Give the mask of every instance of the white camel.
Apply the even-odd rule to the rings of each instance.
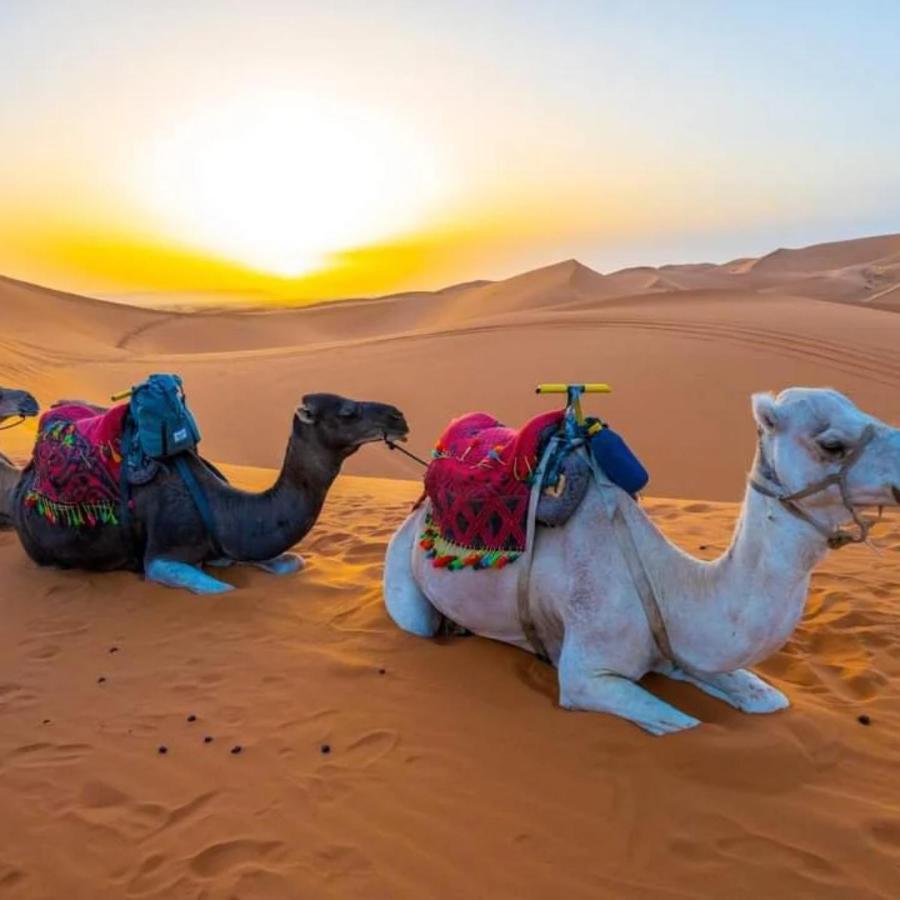
[[[714,562],[698,561],[670,543],[631,498],[618,488],[594,482],[568,524],[554,529],[539,529],[526,591],[528,616],[521,616],[519,572],[523,559],[503,569],[449,571],[434,567],[417,545],[427,508],[415,510],[392,538],[387,553],[383,592],[389,614],[400,627],[419,636],[434,636],[444,616],[475,633],[533,651],[535,642],[526,635],[532,624],[558,672],[559,702],[565,708],[616,713],[657,736],[693,727],[701,723],[653,695],[635,682],[648,672],[658,672],[689,683],[747,713],[768,713],[790,705],[786,696],[745,668],[766,658],[786,642],[803,613],[811,571],[830,548],[865,537],[867,523],[860,517],[859,508],[900,504],[900,431],[866,414],[838,391],[792,387],[779,395],[755,394],[752,403],[760,439],[742,511],[729,549]],[[853,533],[843,529],[852,519]]]

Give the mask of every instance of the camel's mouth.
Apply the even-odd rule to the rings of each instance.
[[[4,395],[0,417],[0,422],[17,417],[22,419],[37,416],[40,410],[39,404],[31,395],[24,392],[12,392],[6,391]]]

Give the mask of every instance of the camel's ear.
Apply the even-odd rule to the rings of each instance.
[[[302,422],[308,424],[313,424],[315,421],[315,416],[312,410],[307,405],[300,405],[297,409],[295,415]]]
[[[752,407],[754,417],[758,426],[763,432],[771,434],[778,430],[780,423],[776,400],[770,393],[757,393],[752,396]]]

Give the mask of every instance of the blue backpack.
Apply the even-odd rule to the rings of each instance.
[[[593,424],[589,431],[590,449],[594,459],[611,481],[633,496],[643,489],[649,481],[649,475],[647,471],[619,434],[599,420],[590,420]]]
[[[155,460],[165,459],[196,448],[201,436],[195,420],[187,406],[181,377],[173,374],[152,374],[146,381],[132,388],[130,407],[134,441],[146,457]]]

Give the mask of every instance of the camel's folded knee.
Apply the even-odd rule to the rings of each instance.
[[[442,617],[419,588],[413,576],[411,555],[415,538],[414,516],[410,518],[392,538],[386,554],[383,590],[386,608],[391,618],[401,628],[420,637],[434,637],[441,625]]]

